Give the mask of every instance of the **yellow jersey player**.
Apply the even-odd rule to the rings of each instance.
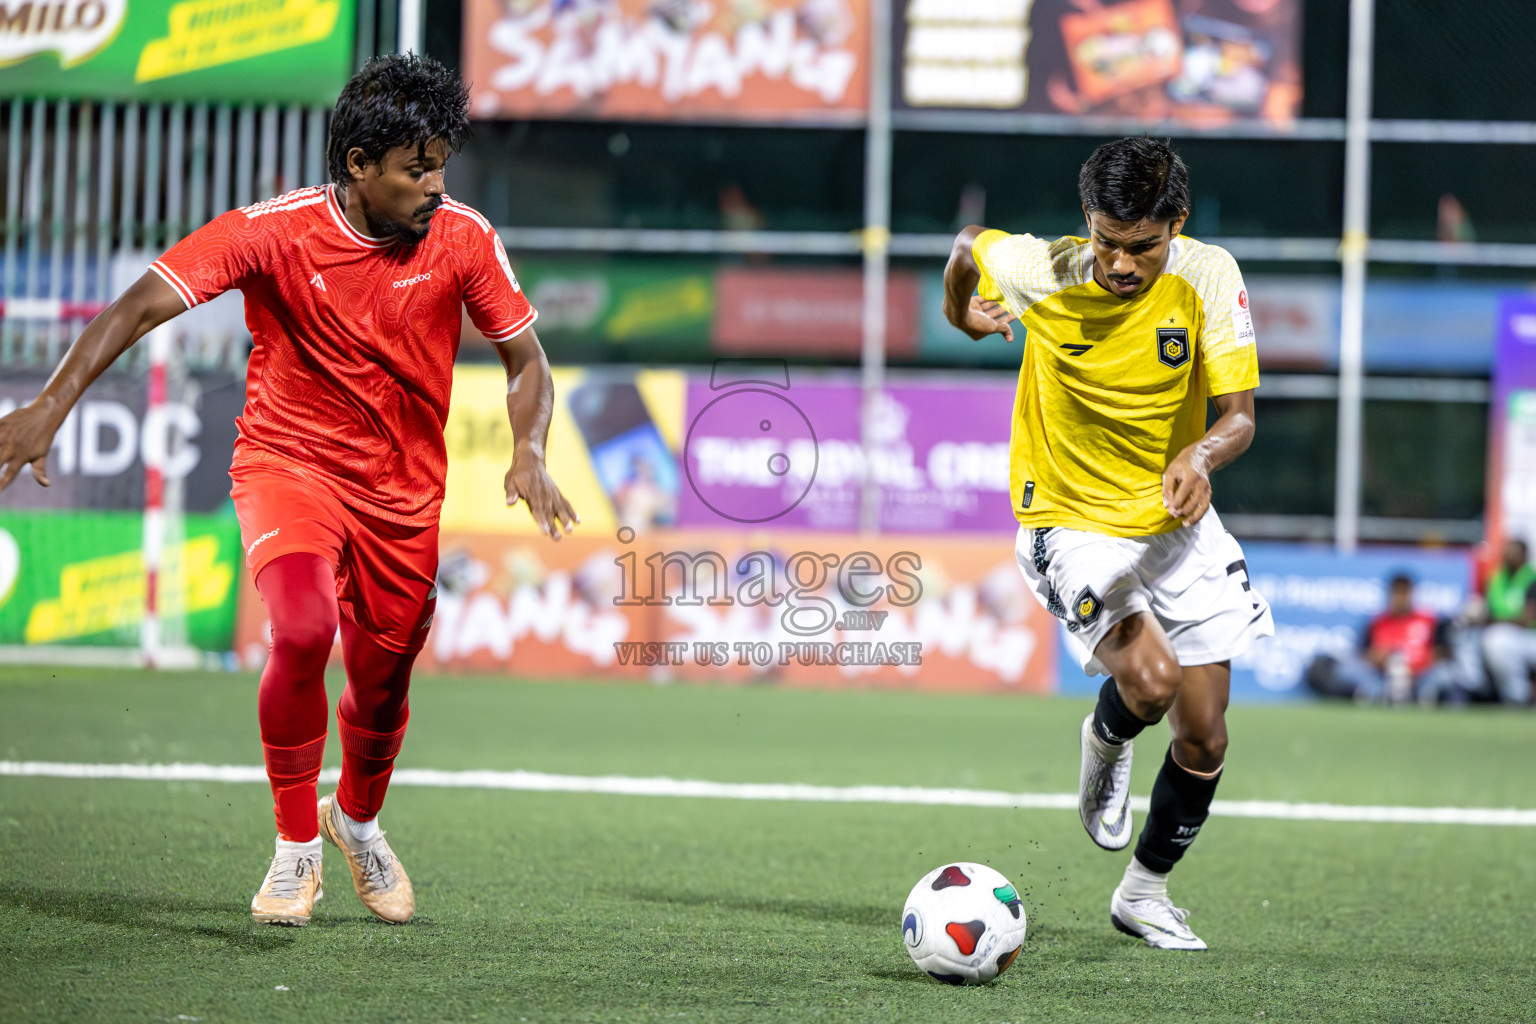
[[[1131,137],[1100,146],[1082,167],[1078,183],[1089,235],[1051,240],[970,226],[958,235],[945,272],[945,315],[975,340],[997,333],[1012,343],[1015,320],[1025,331],[1010,450],[1012,502],[1019,525],[1015,557],[1036,598],[1064,623],[1088,673],[1108,675],[1094,711],[1081,726],[1080,816],[1091,838],[1106,850],[1124,849],[1132,834],[1129,787],[1133,737],[1167,716],[1173,737],[1152,791],[1150,810],[1131,862],[1110,901],[1113,925],[1159,949],[1206,949],[1167,896],[1167,875],[1196,837],[1207,816],[1224,762],[1231,659],[1274,630],[1269,605],[1250,587],[1243,553],[1211,508],[1210,474],[1247,450],[1253,436],[1257,359],[1248,299],[1237,264],[1227,251],[1180,235],[1190,208],[1187,169],[1166,141]],[[1218,416],[1207,430],[1207,400]]]

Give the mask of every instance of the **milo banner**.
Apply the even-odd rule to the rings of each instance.
[[[143,558],[143,516],[135,513],[85,512],[18,513],[0,510],[0,645],[137,645],[146,597],[146,576]],[[188,644],[204,650],[223,651],[231,649],[241,551],[238,525],[232,516],[186,516],[183,537],[167,543],[160,576],[159,609],[164,619],[185,617]]]
[[[564,540],[443,532],[436,613],[420,666],[443,671],[481,671],[542,678],[616,677],[643,680],[732,681],[815,687],[871,687],[1044,693],[1055,689],[1057,651],[1052,620],[1028,594],[1013,559],[1011,538],[864,537],[796,531],[656,531],[641,536],[628,528],[605,534],[584,525]],[[249,668],[264,663],[268,621],[258,594],[245,586],[236,648]]]
[[[538,334],[555,342],[565,362],[584,359],[642,362],[703,361],[709,356],[710,326],[716,310],[715,264],[685,260],[578,260],[539,259],[518,266],[518,278],[539,313]]]
[[[308,105],[333,103],[352,71],[355,0],[0,0],[0,94],[135,100],[210,100],[300,103]]]

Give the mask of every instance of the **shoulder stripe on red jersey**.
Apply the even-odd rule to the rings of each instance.
[[[383,248],[395,243],[395,238],[378,239],[361,234],[347,221],[336,197],[334,185],[324,186],[323,198],[327,200],[326,205],[333,219],[346,236],[358,244],[371,248]]]
[[[445,199],[442,204],[443,209],[466,216],[472,220],[487,234],[493,233],[493,229],[490,223],[484,216],[474,209],[456,201]]]
[[[198,304],[191,291],[171,269],[158,260],[151,264],[149,269],[157,273],[178,295],[189,309]]]
[[[267,214],[295,209],[316,204],[324,201],[324,187],[310,187],[300,189],[245,207],[243,211],[249,220]]]
[[[487,340],[494,342],[503,342],[509,340],[533,324],[538,316],[537,310],[530,307],[528,315],[511,327],[495,334],[486,335]]]

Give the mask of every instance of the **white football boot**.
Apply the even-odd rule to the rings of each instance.
[[[1096,844],[1107,850],[1122,850],[1128,845],[1133,831],[1129,800],[1132,757],[1132,740],[1123,743],[1123,755],[1116,761],[1107,761],[1100,755],[1091,735],[1093,716],[1091,712],[1083,723],[1080,735],[1081,761],[1079,788],[1080,817],[1085,829]]]
[[[1207,944],[1193,933],[1185,923],[1190,911],[1172,906],[1171,900],[1166,896],[1129,900],[1122,896],[1121,888],[1117,886],[1111,898],[1111,921],[1115,928],[1124,933],[1144,940],[1149,946],[1159,949],[1202,951],[1208,949]]]

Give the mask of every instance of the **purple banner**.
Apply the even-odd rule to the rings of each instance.
[[[711,526],[764,523],[817,530],[857,531],[865,460],[860,428],[861,391],[856,381],[847,378],[783,385],[759,380],[723,385],[706,377],[692,377],[687,392],[685,475],[680,495],[679,525]],[[871,469],[880,491],[880,529],[885,532],[1011,531],[1017,526],[1009,509],[1008,442],[1014,393],[1012,376],[999,375],[995,381],[889,387],[878,410]]]
[[[1490,416],[1486,527],[1487,538],[1495,548],[1505,538],[1536,540],[1536,297],[1511,293],[1502,304],[1497,342]]]

